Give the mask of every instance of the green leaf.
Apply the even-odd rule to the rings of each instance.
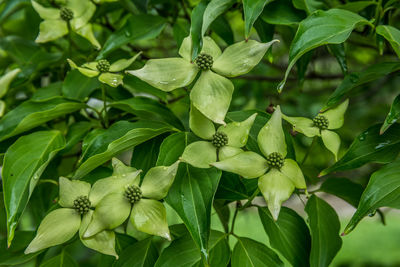
[[[77,267],[79,266],[77,262],[72,257],[69,253],[65,252],[65,250],[62,250],[60,254],[44,262],[39,266],[42,267],[56,267],[54,266],[61,267]]]
[[[1,141],[24,132],[29,130],[63,115],[74,112],[85,107],[85,104],[68,101],[60,97],[56,97],[45,101],[31,101],[33,100],[26,101],[6,114],[0,121],[0,141]]]
[[[357,168],[367,163],[373,162],[378,163],[388,163],[394,160],[399,153],[400,145],[400,125],[395,124],[382,135],[380,135],[380,125],[375,125],[369,128],[358,136],[353,142],[348,150],[342,158],[334,164],[321,172],[320,176],[325,175],[332,172],[348,170]]]
[[[210,28],[212,32],[214,32],[225,41],[228,45],[232,45],[234,42],[234,34],[232,29],[228,21],[225,16],[220,16],[211,24]]]
[[[292,0],[294,6],[298,9],[306,11],[309,14],[319,9],[325,9],[323,8],[327,5],[323,2],[321,2],[317,0]]]
[[[125,121],[119,121],[106,130],[100,133],[90,140],[89,144],[85,148],[82,154],[81,163],[74,175],[75,180],[84,176],[102,164],[106,162],[116,155],[161,134],[172,130],[168,125],[156,122],[140,122],[132,123]]]
[[[331,44],[327,45],[328,51],[332,54],[334,55],[342,70],[343,75],[344,74],[347,74],[348,72],[347,62],[346,57],[344,44],[342,43],[340,44]]]
[[[270,0],[243,0],[244,17],[245,23],[245,38],[247,39],[249,36],[253,25],[262,12],[265,6]]]
[[[166,92],[169,92],[175,89],[187,86],[194,80],[199,70],[196,64],[194,64],[182,58],[165,58],[161,59],[152,59],[148,60],[143,68],[136,70],[131,70],[126,72],[133,75],[155,87]]]
[[[0,255],[0,266],[10,266],[22,264],[36,257],[39,253],[23,254],[25,249],[34,237],[35,232],[31,231],[16,231],[15,236],[13,242],[9,248],[8,246],[6,238],[2,239],[0,237],[0,249],[2,252]]]
[[[215,197],[216,199],[220,199],[229,201],[233,201],[246,199],[250,198],[258,186],[257,183],[257,179],[242,179],[239,175],[228,172],[223,172],[221,178]]]
[[[344,230],[344,234],[350,233],[365,216],[376,211],[379,207],[390,207],[398,209],[400,208],[400,200],[399,196],[400,188],[400,161],[398,160],[386,165],[372,174],[367,186],[361,197],[357,210]]]
[[[191,61],[195,61],[194,60],[197,56],[201,50],[202,46],[202,39],[203,35],[202,34],[203,16],[207,6],[207,2],[203,0],[192,10],[191,19],[191,21],[190,34],[192,46],[190,53],[191,57]]]
[[[224,120],[227,112],[229,108],[234,88],[233,84],[230,80],[211,71],[204,71],[196,82],[190,94],[190,98],[194,106],[204,115],[209,119],[219,124],[225,124]]]
[[[158,89],[143,81],[135,76],[130,75],[126,75],[125,74],[123,87],[133,95],[136,96],[136,95],[140,96],[144,93],[154,96],[164,101],[165,102],[167,102],[167,92],[162,91]]]
[[[201,266],[202,259],[198,248],[189,234],[187,233],[175,240],[166,249],[165,248],[154,266],[157,267],[167,267],[171,266],[178,267]],[[230,253],[229,245],[226,238],[226,234],[211,229],[210,239],[208,245],[210,251],[209,260],[210,266],[217,267],[226,267],[229,261]]]
[[[349,2],[345,4],[337,6],[337,8],[344,9],[357,13],[361,11],[367,7],[373,5],[377,5],[378,3],[379,2],[368,0],[370,1],[363,1]]]
[[[136,97],[123,100],[117,101],[110,104],[110,106],[133,114],[143,119],[159,121],[167,123],[176,128],[182,130],[184,129],[182,123],[171,110],[166,107],[158,102],[149,98],[141,97]]]
[[[217,18],[231,7],[235,2],[235,0],[214,0],[209,3],[204,11],[202,24],[201,31],[202,36],[204,36],[209,27]]]
[[[18,77],[27,80],[32,78],[31,75],[37,71],[50,66],[54,63],[59,61],[62,57],[62,52],[50,52],[45,49],[34,42],[17,36],[7,36],[0,39],[0,47],[6,51],[7,51],[9,56],[19,65],[22,71],[19,73]]]
[[[158,155],[161,144],[166,137],[162,135],[155,138],[149,140],[143,143],[138,145],[134,148],[131,160],[131,166],[143,171],[143,173],[147,173],[148,170],[156,165]]]
[[[376,33],[383,36],[391,45],[396,54],[400,57],[400,30],[392,26],[386,25],[378,25],[380,26],[376,27]]]
[[[145,40],[154,38],[160,34],[164,28],[166,24],[164,18],[157,16],[145,14],[138,15],[134,15],[130,16],[125,25],[115,32],[109,36],[104,45],[102,49],[98,55],[98,59],[106,57],[109,53],[115,50],[128,43],[137,41],[141,40]]]
[[[321,191],[329,194],[334,195],[346,201],[355,207],[357,207],[362,194],[364,189],[360,184],[353,182],[349,179],[345,178],[329,178],[320,186],[319,191]]]
[[[329,98],[323,109],[323,111],[337,104],[355,89],[361,85],[365,84],[383,77],[393,72],[400,70],[400,63],[396,62],[383,62],[381,63],[373,64],[364,70],[360,72],[354,72],[346,75],[340,85],[336,88],[334,92]]]
[[[306,17],[305,12],[299,10],[294,8],[290,0],[282,0],[278,1],[273,1],[267,4],[262,13],[260,17],[265,22],[270,24],[283,25],[296,25]]]
[[[309,258],[311,243],[311,239],[309,230],[303,218],[294,211],[286,207],[282,207],[279,217],[277,221],[274,220],[267,208],[258,207],[258,211],[261,221],[268,236],[271,247],[278,251],[294,266],[302,266],[306,267],[309,266]]]
[[[181,156],[187,145],[193,142],[199,140],[192,133],[186,132],[179,132],[169,136],[165,138],[161,145],[159,155],[157,161],[157,166],[167,166],[171,165],[178,160]]]
[[[382,134],[391,126],[400,118],[400,95],[399,95],[394,99],[389,112],[386,117],[384,122],[380,130],[380,134]]]
[[[30,0],[17,0],[13,1],[10,1],[6,2],[0,13],[0,24],[1,24],[10,16],[22,8],[31,4]]]
[[[40,131],[20,138],[12,145],[9,148],[5,154],[2,172],[4,199],[7,215],[8,245],[13,239],[15,230],[19,220],[27,204],[37,182],[45,169],[55,154],[65,146],[65,140],[59,131]]]
[[[308,215],[311,237],[310,267],[322,267],[329,266],[335,256],[342,246],[342,240],[339,235],[340,228],[340,224],[338,216],[333,208],[323,200],[314,195],[312,195],[308,201],[305,210]]]
[[[212,203],[222,172],[214,168],[204,169],[198,169],[187,164],[181,163],[178,170],[175,180],[165,201],[176,211],[185,224],[197,246],[200,250],[204,258],[207,258],[209,254],[208,248],[208,244],[210,229]]]
[[[158,257],[158,253],[157,249],[155,245],[152,241],[152,238],[148,238],[143,240],[129,246],[124,249],[120,255],[119,260],[113,265],[116,267],[153,267]]]
[[[328,44],[337,44],[345,42],[355,27],[362,24],[368,24],[368,21],[364,18],[356,14],[349,11],[337,9],[331,9],[327,11],[318,10],[301,22],[291,45],[289,53],[289,65],[286,71],[284,79],[278,86],[278,91],[282,90],[286,82],[286,80],[293,66],[300,57],[309,51],[320,46]]]
[[[65,147],[62,152],[64,154],[70,151],[78,142],[82,141],[82,140],[93,126],[92,123],[85,121],[79,121],[81,122],[72,123],[74,124],[70,125],[66,136],[66,143]]]
[[[71,99],[83,101],[96,89],[100,88],[100,83],[96,77],[90,78],[82,74],[77,70],[71,70],[67,75],[63,83],[62,87],[62,91],[64,96]]]
[[[233,250],[232,254],[231,263],[232,267],[245,267],[268,266],[284,266],[283,262],[279,258],[277,254],[272,250],[263,244],[248,238],[242,237],[237,237],[237,242]]]

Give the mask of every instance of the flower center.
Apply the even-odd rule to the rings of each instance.
[[[210,55],[204,53],[200,53],[195,60],[195,62],[200,69],[203,70],[207,70],[211,69],[211,68],[213,64],[213,57]]]
[[[133,185],[129,185],[131,186],[127,186],[125,190],[125,194],[124,194],[127,199],[128,199],[130,203],[134,204],[134,203],[139,201],[142,197],[142,193],[141,189],[137,186]]]
[[[66,7],[61,7],[60,10],[60,18],[63,20],[68,21],[72,19],[73,19],[74,15],[72,10]]]
[[[82,215],[87,213],[89,211],[91,203],[87,196],[80,196],[76,198],[73,203],[73,206],[76,211]]]
[[[223,146],[227,145],[228,141],[228,137],[225,133],[221,132],[217,132],[213,135],[211,143],[217,148],[222,148]]]
[[[274,167],[280,169],[284,164],[284,158],[281,154],[277,152],[272,152],[274,153],[269,154],[267,158],[266,157],[267,163],[270,167]]]
[[[110,64],[107,59],[102,59],[98,61],[96,67],[99,71],[105,73],[103,72],[108,72],[110,68]]]
[[[327,129],[329,125],[329,121],[328,120],[325,116],[321,115],[316,116],[313,120],[314,126],[318,127],[319,129],[323,130]]]

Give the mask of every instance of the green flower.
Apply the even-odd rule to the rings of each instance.
[[[179,53],[183,58],[173,57],[175,58],[153,59],[149,60],[144,67],[138,70],[126,71],[135,76],[161,90],[168,92],[189,85],[194,80],[199,71],[203,71],[190,92],[190,98],[194,106],[206,117],[216,123],[225,125],[224,120],[230,104],[234,87],[231,81],[224,77],[235,77],[247,73],[257,65],[269,48],[276,40],[266,43],[260,43],[253,40],[243,41],[232,45],[228,47],[222,52],[215,42],[209,37],[204,37],[202,50],[193,63],[191,60],[191,54],[192,46],[190,37],[186,37],[182,43]]]
[[[208,119],[192,105],[190,112],[189,124],[192,131],[201,138],[209,141],[198,141],[192,143],[186,147],[181,157],[181,160],[194,166],[200,168],[210,168],[210,162],[211,163],[231,157],[244,151],[240,148],[246,145],[249,133],[257,114],[254,114],[247,119],[241,122],[233,122],[220,126],[216,132],[213,122]]]
[[[170,240],[170,235],[166,218],[166,211],[164,205],[159,201],[166,196],[178,170],[179,160],[170,166],[159,166],[151,168],[144,177],[140,186],[140,179],[139,172],[131,167],[125,166],[121,161],[113,158],[114,174],[132,177],[116,183],[113,177],[100,180],[94,184],[98,192],[101,192],[102,196],[97,199],[98,203],[94,212],[92,220],[83,236],[85,238],[90,238],[105,230],[111,230],[123,224],[130,215],[130,226],[141,232],[153,235],[157,235]]]
[[[289,117],[283,114],[283,118],[290,123],[295,131],[302,133],[308,137],[320,136],[323,142],[327,149],[331,151],[334,155],[336,162],[337,160],[337,156],[340,146],[341,141],[339,135],[331,130],[337,129],[343,126],[344,120],[344,115],[347,109],[348,105],[348,99],[336,107],[327,111],[320,113],[312,120],[307,118],[299,117]]]
[[[285,140],[285,136],[282,127],[282,114],[278,105],[270,119],[260,131],[258,135],[258,145],[265,158],[254,152],[248,151],[240,153],[234,156],[218,162],[210,164],[222,170],[232,172],[238,174],[247,179],[255,178],[259,178],[258,182],[258,186],[266,201],[269,209],[274,219],[277,220],[280,212],[281,204],[289,198],[293,192],[295,188],[306,189],[306,184],[301,170],[298,165],[294,160],[286,158],[287,152],[287,148]]]
[[[55,8],[48,8],[43,6],[32,0],[32,6],[43,20],[40,25],[39,34],[35,41],[38,43],[43,43],[55,40],[69,33],[69,29],[80,35],[89,41],[96,49],[100,49],[101,45],[96,39],[93,33],[92,26],[89,22],[97,7],[89,0],[67,0],[65,5],[59,9]]]
[[[21,69],[17,68],[6,73],[2,76],[0,78],[0,98],[4,97],[6,94],[8,90],[11,83],[21,71]],[[5,103],[3,100],[0,100],[0,117],[2,117],[4,113],[6,104]]]
[[[118,258],[115,248],[115,235],[113,231],[102,231],[89,238],[83,238],[83,234],[86,230],[95,212],[91,209],[97,205],[90,199],[96,199],[97,195],[91,188],[90,184],[86,182],[75,180],[70,180],[61,176],[59,180],[60,194],[59,204],[62,208],[54,210],[47,214],[40,224],[36,236],[25,250],[25,254],[33,253],[46,248],[64,243],[70,240],[78,231],[81,242],[87,247],[108,255],[112,255]]]
[[[67,60],[72,69],[77,69],[84,75],[88,77],[94,77],[98,76],[98,80],[103,83],[110,85],[112,87],[116,87],[119,85],[123,84],[123,75],[116,73],[121,71],[125,69],[131,65],[137,58],[141,53],[141,52],[129,59],[121,59],[111,64],[107,60],[103,59],[93,62],[86,63],[79,67],[75,64],[72,60],[68,59]]]

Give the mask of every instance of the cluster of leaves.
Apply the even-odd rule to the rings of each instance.
[[[343,232],[349,234],[365,216],[372,215],[382,207],[400,208],[400,163],[397,158],[400,150],[400,128],[396,122],[400,116],[400,98],[391,85],[400,66],[400,41],[398,1],[388,0],[379,1],[217,0],[206,1],[122,0],[16,0],[0,2],[0,152],[3,158],[0,197],[0,266],[33,263],[42,266],[235,266],[283,266],[284,262],[296,266],[328,266],[341,248],[340,224],[337,212],[320,196],[322,192],[341,198],[358,209]],[[256,208],[269,240],[268,245],[237,235],[234,228],[237,214],[251,207]],[[363,99],[371,106],[374,87],[381,88],[393,102],[390,109],[370,114],[360,114],[355,100]],[[307,220],[288,207],[280,207],[294,193],[307,200],[305,207]],[[211,228],[211,216],[214,210],[223,226],[223,232]],[[168,226],[167,218],[174,209],[181,223]],[[263,196],[267,206],[252,203],[257,196]],[[314,184],[317,189],[307,193],[307,185]],[[348,149],[341,153],[341,137]],[[332,74],[332,64],[340,74]],[[367,163],[370,169],[359,169]]]

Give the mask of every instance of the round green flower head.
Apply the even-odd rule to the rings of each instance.
[[[109,61],[105,59],[100,59],[102,60],[99,60],[96,66],[96,67],[100,72],[105,73],[103,72],[108,72],[110,68],[110,65]]]
[[[228,137],[225,133],[221,132],[217,132],[213,135],[211,143],[217,148],[222,148],[223,146],[227,145],[228,141]]]
[[[72,10],[66,7],[61,7],[60,10],[60,18],[63,20],[68,21],[72,19],[73,19],[74,15]]]
[[[74,202],[73,206],[76,211],[82,215],[87,213],[89,211],[91,203],[87,196],[78,196],[74,201]]]
[[[328,120],[325,116],[321,115],[316,116],[313,120],[314,126],[318,127],[319,129],[323,130],[327,129],[329,125],[329,121]]]
[[[138,186],[132,185],[126,187],[125,194],[124,194],[127,199],[128,199],[130,203],[134,204],[134,203],[139,201],[142,197],[142,193],[141,189]]]
[[[270,167],[274,167],[278,169],[282,168],[282,167],[284,164],[284,158],[281,154],[277,152],[272,152],[274,153],[269,154],[267,158],[266,157],[267,163]]]
[[[211,69],[211,68],[213,64],[213,57],[210,55],[204,53],[200,53],[195,60],[195,62],[199,68],[203,70],[207,70]]]

